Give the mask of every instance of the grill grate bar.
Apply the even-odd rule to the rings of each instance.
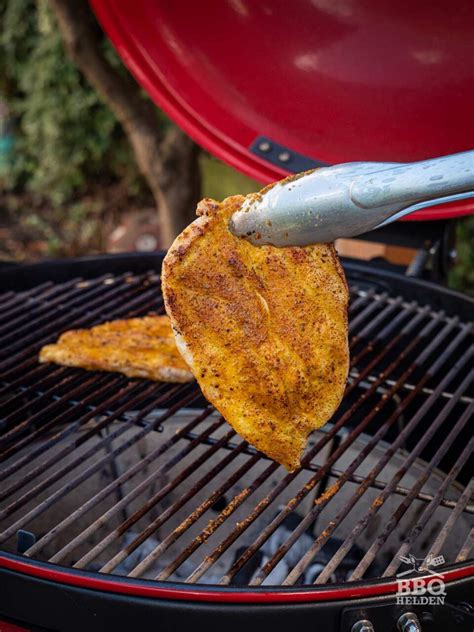
[[[449,534],[455,526],[458,519],[466,506],[471,499],[474,491],[474,479],[472,479],[466,487],[460,496],[453,511],[449,514],[448,518],[439,533],[429,550],[427,557],[433,556],[433,557],[439,554],[443,545],[446,541]]]
[[[301,469],[316,472],[317,472],[324,466],[302,460]],[[391,492],[401,496],[407,496],[411,494],[412,489],[397,485]],[[327,468],[327,475],[337,479],[343,475],[346,471],[333,467]],[[370,488],[383,490],[389,482],[375,479],[370,481]],[[433,500],[434,495],[424,492],[418,492],[414,498],[427,503]],[[265,461],[271,459],[251,446],[247,446],[242,452],[250,455],[259,454]],[[440,506],[452,509],[456,506],[456,501],[444,497],[440,502]],[[348,475],[348,482],[360,484],[364,482],[365,477],[355,474]],[[232,451],[237,448],[237,443],[229,441],[222,448]],[[218,440],[210,437],[202,441],[204,444],[212,446],[216,444]],[[469,514],[474,514],[474,504],[466,506],[463,511]],[[193,440],[197,437],[196,433],[191,432],[186,435],[186,439]],[[461,397],[456,401],[465,403],[465,398]],[[326,432],[323,428],[321,431]]]
[[[395,453],[398,448],[402,446],[408,437],[437,400],[434,395],[431,400],[427,400],[386,451],[382,457],[353,495],[345,504],[328,526],[315,541],[308,551],[294,567],[283,584],[290,584],[295,583],[341,522],[368,488],[370,480],[379,474]],[[386,433],[389,428],[397,421],[400,410],[396,410],[385,422],[352,462],[338,480],[319,498],[315,500],[315,505],[298,526],[287,540],[267,563],[255,576],[251,583],[256,585],[262,581],[282,558],[307,527],[312,524],[324,508],[348,480],[348,476],[356,470],[373,448]],[[398,483],[410,465],[418,454],[447,416],[454,403],[451,399],[441,416],[431,425],[430,430],[417,445],[406,462],[406,467],[400,469],[391,482]],[[466,358],[454,367],[444,381],[449,383],[466,362]],[[332,559],[341,561],[349,550],[350,544],[346,550],[347,539]],[[330,571],[328,577],[334,570],[330,562],[318,577],[318,584],[326,575],[326,570]],[[403,403],[403,408],[410,402],[410,395]],[[378,508],[378,504],[374,503],[373,507]],[[386,489],[383,493],[385,498]],[[380,494],[378,499],[383,498]]]
[[[271,463],[253,482],[252,484],[247,486],[230,501],[217,517],[210,521],[203,531],[197,536],[192,541],[181,553],[160,572],[156,579],[161,580],[165,580],[196,550],[237,510],[239,506],[257,490],[280,466],[276,463]],[[186,581],[192,581],[192,576]]]
[[[61,293],[53,299],[45,303],[37,303],[31,311],[31,309],[19,317],[15,317],[12,322],[8,322],[2,327],[0,327],[0,341],[3,345],[6,340],[13,338],[17,339],[21,338],[33,328],[36,329],[39,324],[50,320],[51,314],[51,309],[58,311],[62,311],[69,310],[76,305],[83,303],[84,297],[84,293],[81,287],[81,283],[76,282],[73,289],[65,296]],[[111,276],[109,275],[104,275],[93,282],[87,293],[86,300],[93,298],[99,294],[103,294],[102,282]],[[63,305],[65,300],[68,301],[67,305]]]
[[[194,445],[189,444],[166,464],[153,472],[129,492],[116,504],[92,523],[62,549],[57,552],[50,561],[55,562],[61,561],[64,557],[78,546],[90,535],[94,533],[102,526],[106,525],[110,519],[149,487],[158,477],[164,473],[167,467],[171,467],[193,449],[199,442],[198,438]],[[176,444],[189,427],[194,427],[211,414],[212,410],[208,409],[189,423],[186,427],[180,430],[170,439],[156,448],[144,459],[130,468],[100,492],[94,496],[75,513],[75,519],[79,518],[87,511],[105,498],[122,484],[129,480],[143,469],[145,465],[150,464]],[[95,557],[95,548],[93,555],[91,550],[87,555],[87,559],[81,558],[76,564],[76,568],[82,568]],[[59,532],[70,524],[70,519],[66,518],[61,524],[54,528],[52,536],[56,536]],[[202,433],[203,437],[223,424],[223,420],[217,420]],[[51,539],[47,534],[43,539],[42,547]],[[32,547],[31,554],[37,550],[38,543]],[[166,414],[160,417],[162,422]]]
[[[408,382],[402,385],[402,390],[410,391],[415,389],[415,385]],[[440,393],[439,397],[445,399],[450,399],[453,397],[453,393],[448,391],[444,391],[443,393]],[[464,395],[460,401],[468,404],[474,402],[474,397]],[[351,369],[349,375],[350,379],[357,378],[359,374],[357,369]],[[433,393],[433,388],[424,387],[421,391],[424,395],[429,395]],[[366,377],[367,384],[373,383],[377,379],[376,376],[370,375]],[[389,387],[394,385],[395,381],[391,379],[386,379],[383,386]]]
[[[46,453],[49,449],[66,439],[93,418],[103,412],[111,405],[125,397],[133,395],[144,390],[144,384],[129,383],[124,385],[124,379],[119,377],[108,381],[105,386],[81,402],[86,409],[86,413],[73,420],[77,413],[76,409],[69,409],[61,415],[60,424],[71,418],[71,422],[61,431],[58,431],[46,440],[19,457],[8,467],[0,471],[0,481],[8,477],[13,472],[18,472],[25,464],[30,463],[39,456]],[[82,439],[93,435],[87,434],[73,442],[74,448],[82,444]],[[90,407],[88,405],[89,400],[96,400],[103,397],[107,399]],[[38,436],[44,434],[48,424],[44,424],[39,430],[34,432]],[[102,429],[103,422],[96,424],[93,434]],[[61,454],[68,455],[69,451]]]
[[[360,338],[369,334],[383,322],[391,314],[398,309],[402,301],[402,297],[398,297],[392,302],[387,304],[362,330],[359,334]],[[401,313],[407,313],[411,310],[408,309]],[[352,324],[354,328],[355,327],[354,323],[356,319],[355,318]],[[350,332],[352,327],[349,327]]]
[[[17,471],[27,463],[29,464],[40,455],[46,454],[49,449],[65,439],[86,423],[95,418],[112,402],[117,401],[127,395],[133,396],[137,394],[141,395],[144,390],[144,385],[130,384],[116,392],[117,386],[121,380],[115,380],[104,388],[100,394],[108,398],[92,410],[81,416],[74,422],[67,425],[63,430],[58,432],[43,444],[38,446],[13,463],[7,468],[0,472],[0,481]],[[29,471],[3,491],[0,495],[0,501],[20,489],[43,472],[47,471],[51,466],[61,461],[93,436],[98,434],[110,421],[109,417],[105,417],[84,435],[76,438],[59,452],[54,454]],[[109,391],[116,391],[115,395],[109,398],[108,395]],[[61,417],[61,422],[67,421],[67,415]],[[96,392],[93,397],[98,397]],[[88,403],[86,398],[84,404]]]
[[[375,311],[379,308],[381,303],[387,298],[387,292],[381,295],[380,300],[374,300],[367,305],[360,313],[351,320],[349,327],[349,331],[352,332],[362,323]]]
[[[443,312],[433,310],[431,306],[427,305],[420,306],[416,301],[405,303],[402,297],[387,297],[387,293],[379,294],[375,294],[373,290],[366,292],[356,292],[356,299],[351,299],[349,306],[349,314],[351,314],[350,325],[350,333],[362,326],[362,329],[357,336],[363,337],[367,335],[387,317],[395,309],[400,310],[395,318],[403,319],[407,313],[415,312],[419,312],[425,315],[429,313],[432,317],[446,318]],[[373,311],[384,309],[383,317],[380,313],[371,318]],[[390,329],[394,328],[391,320],[386,326]],[[385,329],[377,335],[377,338],[381,337]],[[351,297],[356,291],[351,287]],[[362,310],[355,314],[353,314],[362,307]],[[367,320],[369,322],[364,325]]]
[[[350,579],[355,581],[362,578],[379,551],[395,528],[401,518],[406,512],[412,501],[416,496],[416,491],[422,488],[428,477],[444,453],[444,447],[440,456],[439,449],[430,463],[424,476],[420,477],[412,489],[412,493],[401,503],[388,521],[383,531],[369,548],[361,561],[352,574]],[[446,439],[441,446],[451,445],[452,440],[456,438],[458,426],[463,427],[472,413],[472,408],[468,407]],[[438,496],[433,496],[430,503],[436,502],[439,506],[441,503],[437,501]],[[389,491],[389,485],[386,489]]]
[[[474,528],[472,528],[469,533],[458,554],[456,558],[456,562],[462,562],[468,559],[471,552],[474,547]]]
[[[355,427],[311,480],[293,499],[289,501],[284,509],[265,527],[252,545],[248,547],[219,583],[228,584],[253,555],[274,532],[283,521],[327,472],[328,470],[346,450],[373,419],[381,408],[385,406],[389,400],[389,395],[393,395],[399,387],[415,369],[417,365],[417,360],[408,367],[386,397],[381,400],[377,411],[374,407],[369,414]],[[397,359],[392,362],[379,376],[379,380],[383,381],[387,375],[397,368],[400,360],[409,354],[428,336],[435,327],[436,321],[432,319],[423,329],[401,352]],[[376,381],[368,391],[364,392],[352,407],[342,415],[335,426],[342,425],[349,420],[358,406],[377,390],[378,385]],[[434,348],[445,339],[455,324],[451,322],[446,325],[428,347]],[[390,346],[390,342],[381,353],[380,354],[384,354]],[[383,427],[385,431],[390,427],[387,423]],[[407,398],[413,398],[416,393],[412,394]],[[281,558],[286,553],[281,550]],[[425,376],[423,383],[428,380]],[[293,544],[288,543],[288,548]],[[366,451],[370,451],[366,445]],[[311,520],[307,520],[308,525]]]
[[[0,312],[4,321],[11,319],[16,320],[18,314],[22,314],[25,310],[25,306],[33,306],[38,304],[42,301],[49,298],[54,297],[59,294],[63,295],[65,291],[67,297],[67,290],[76,286],[81,280],[80,278],[76,278],[64,284],[57,286],[48,281],[47,287],[42,288],[46,291],[30,294],[27,296],[18,296],[18,300],[14,301],[11,308],[6,304],[0,308]],[[4,329],[0,328],[0,332]],[[7,322],[5,326],[9,325]]]
[[[0,447],[8,444],[15,440],[15,438],[24,435],[27,430],[42,419],[46,418],[54,412],[62,409],[63,406],[67,404],[71,397],[75,397],[86,393],[91,387],[95,389],[97,382],[102,383],[107,379],[103,376],[99,379],[95,376],[90,376],[84,380],[82,375],[72,372],[61,381],[56,387],[52,387],[44,394],[32,402],[28,402],[10,415],[4,418],[5,425],[10,425],[23,413],[28,411],[32,405],[36,408],[49,400],[51,395],[55,392],[59,395],[63,390],[67,390],[64,394],[43,407],[36,413],[26,418],[23,422],[19,423],[4,434],[0,441]],[[4,453],[0,453],[0,458],[5,458]],[[11,446],[14,451],[15,446]]]
[[[4,375],[0,376],[0,383],[4,383],[4,387],[0,389],[0,398],[9,395],[17,389],[22,393],[23,393],[33,387],[39,374],[41,380],[44,374],[49,374],[51,378],[54,373],[66,370],[62,367],[52,367],[48,365],[38,365],[36,362],[32,364],[32,368],[15,379],[10,381],[1,379],[7,376]]]
[[[362,348],[355,357],[351,358],[351,362],[350,366],[353,367],[362,359],[374,350],[374,345],[382,341],[381,333],[383,332],[387,338],[401,323],[412,315],[413,309],[407,309],[402,311],[385,326],[382,331],[373,336],[373,331],[377,328],[379,324],[385,320],[392,310],[391,305],[387,305],[380,313],[367,324],[363,328],[359,333],[352,336],[350,341],[351,349],[359,343],[363,344]],[[419,323],[426,314],[427,310],[417,315],[407,326],[410,330]],[[403,335],[407,333],[404,328],[400,333],[398,339]]]
[[[53,286],[53,282],[48,281],[28,291],[15,293],[16,292],[10,292],[7,294],[1,294],[2,302],[0,308],[0,313],[5,316],[8,315],[8,310],[13,306],[20,302],[24,303],[25,299],[30,299],[36,297]],[[11,298],[4,298],[8,296]],[[74,279],[70,282],[73,283]],[[55,288],[58,286],[54,286]]]
[[[113,296],[127,292],[129,289],[126,285],[118,284],[112,289],[104,289],[98,284],[91,282],[83,292],[79,289],[74,289],[61,297],[61,303],[69,301],[70,297],[74,298],[76,294],[80,293],[79,299],[63,306],[56,317],[52,318],[49,312],[49,318],[44,316],[37,319],[33,317],[30,324],[25,329],[26,332],[30,331],[31,333],[21,336],[15,337],[15,342],[3,347],[3,355],[11,354],[15,349],[21,348],[34,340],[45,331],[56,330],[58,326],[68,321],[72,313],[78,315],[86,313],[91,306],[103,304],[111,294]],[[8,334],[0,340],[11,340],[11,334]],[[139,289],[138,281],[133,287]],[[74,307],[77,303],[83,307]],[[34,326],[32,332],[30,325]],[[20,334],[23,332],[20,327]],[[48,307],[47,303],[44,307]],[[42,324],[47,320],[46,324]]]
[[[251,457],[219,487],[202,503],[174,530],[152,551],[129,573],[129,577],[138,577],[143,574],[158,557],[173,543],[212,506],[248,471],[252,468],[259,459],[258,455]],[[231,453],[226,456],[231,457],[236,453]],[[242,441],[241,447],[246,444]]]
[[[346,419],[344,416],[338,423],[337,428],[333,428],[331,432],[320,442],[310,450],[310,452],[305,456],[304,463],[308,462],[311,457],[328,442],[330,436],[336,433],[338,429]],[[206,539],[221,524],[223,520],[227,518],[232,512],[229,512],[228,515],[220,516],[218,521],[213,522],[212,529],[206,527]],[[203,539],[203,535],[201,533],[201,541],[198,537],[194,543],[192,543],[193,550],[202,543]],[[242,531],[245,524],[246,523],[242,522],[237,526],[236,532],[236,538],[242,528]],[[295,473],[287,476],[283,481],[287,484],[289,480],[293,480],[297,473]],[[224,551],[226,547],[218,546],[217,557],[219,557]],[[193,575],[193,579],[196,578],[200,575],[202,569],[198,567]],[[259,508],[262,512],[266,505],[263,501],[263,503],[259,503]],[[412,320],[417,322],[422,319],[422,315],[418,315]],[[271,471],[264,471],[264,480],[270,475]],[[385,354],[391,347],[387,346],[380,355]],[[356,386],[354,384],[348,387],[346,394]],[[231,502],[235,505],[236,503],[240,504],[238,497]],[[279,486],[276,487],[272,495],[277,493]],[[158,579],[163,579],[164,575],[160,574]],[[408,324],[407,327],[408,328],[414,325]],[[394,344],[397,342],[393,339],[392,344]],[[225,509],[222,513],[225,514]],[[211,556],[207,559],[210,560]],[[229,544],[231,543],[229,540]]]
[[[23,528],[26,524],[39,515],[98,471],[105,465],[158,426],[163,419],[159,418],[147,427],[145,427],[112,451],[107,453],[102,459],[91,465],[77,475],[74,479],[63,486],[13,524],[0,535],[0,543],[15,533],[19,528]],[[121,435],[128,429],[130,424],[125,423],[72,462],[58,470],[0,512],[0,518],[11,514],[33,497],[83,462],[91,455],[96,454],[100,448]],[[166,392],[152,402],[138,413],[139,418],[143,418],[155,407],[167,397]],[[146,394],[151,396],[156,388],[153,384],[146,389]],[[170,416],[179,408],[179,404],[168,411],[163,417]],[[124,404],[120,414],[126,411],[128,405]],[[172,389],[175,393],[179,388]],[[137,401],[141,396],[137,396]]]
[[[38,360],[36,351],[20,363],[14,363],[10,369],[4,371],[2,370],[0,381],[4,386],[0,392],[0,395],[7,394],[13,389],[13,385],[20,381],[21,385],[18,389],[23,393],[24,393],[30,390],[22,381],[22,376],[25,375],[24,371],[28,371],[27,375],[31,378],[31,373],[33,373],[35,369],[42,369],[45,371],[51,370],[50,365],[44,365],[38,366]],[[60,370],[64,371],[65,370],[62,366]],[[19,376],[16,379],[15,376]]]
[[[143,290],[138,281],[134,281],[132,288],[128,288],[126,304],[124,300],[125,291],[121,286],[114,288],[115,292],[103,293],[94,300],[88,303],[84,309],[74,309],[55,320],[50,320],[48,324],[13,344],[5,348],[4,353],[10,358],[0,364],[0,369],[3,370],[16,364],[19,359],[32,355],[42,346],[51,341],[64,326],[68,329],[86,326],[103,318],[106,313],[108,319],[115,318],[122,314],[133,315],[133,308],[145,309],[146,307],[157,309],[162,307],[162,299],[157,296],[157,288],[152,288],[148,290]]]
[[[57,367],[51,371],[52,366],[42,365],[30,372],[34,382],[29,384],[29,389],[25,384],[25,380],[21,380],[21,385],[15,394],[15,384],[11,383],[4,389],[5,395],[9,395],[10,393],[14,393],[11,397],[2,401],[2,410],[15,409],[15,416],[20,416],[20,409],[14,405],[18,404],[20,407],[25,399],[25,395],[32,393],[36,398],[42,395],[46,392],[42,389],[47,389],[48,383],[52,383],[61,385],[63,378],[70,376],[77,376],[77,372],[71,368]],[[2,419],[2,427],[7,426],[7,414]],[[51,393],[53,397],[56,392],[53,386]]]
[[[6,460],[26,446],[31,444],[37,439],[45,434],[59,423],[72,418],[77,414],[77,410],[70,408],[63,412],[60,412],[58,416],[57,416],[30,433],[22,439],[18,439],[15,444],[6,449],[2,454],[2,459]],[[137,392],[145,392],[145,385],[141,384],[137,386]],[[123,395],[123,391],[120,391]]]
[[[24,363],[20,366],[27,369],[24,373],[19,374],[17,378],[7,380],[8,373],[3,373],[0,377],[0,382],[4,385],[0,392],[0,398],[9,395],[17,390],[22,395],[34,389],[38,375],[42,377],[49,376],[52,380],[55,375],[59,375],[68,370],[64,367],[48,364],[39,364],[33,360],[29,360],[28,363]],[[17,368],[12,370],[10,374],[18,373]]]
[[[377,301],[383,300],[383,302],[390,303],[398,299],[397,298],[389,295],[387,297],[385,296],[386,292],[380,293],[375,292],[371,289],[367,290],[359,290],[357,291],[357,295],[363,297],[371,294],[371,298]],[[403,301],[399,306],[403,309],[407,309],[410,307],[410,303]],[[418,310],[423,310],[425,306],[423,306],[418,303]],[[431,313],[435,314],[437,312],[431,306],[430,309]]]
[[[396,336],[389,338],[393,328],[394,319],[378,334],[373,337],[370,341],[365,343],[361,351],[351,358],[351,370],[366,355],[374,351],[376,343],[384,343],[383,350],[385,354],[374,357],[368,366],[364,368],[363,372],[358,372],[356,379],[358,385],[362,379],[368,378],[371,372],[380,362],[383,357],[390,351],[396,347],[404,337],[413,332],[426,316],[428,309],[417,312],[404,326]],[[351,340],[351,348],[361,341],[363,332],[371,333],[371,322],[359,335],[354,336]],[[444,317],[444,311],[433,315],[432,321],[433,324]],[[412,315],[409,310],[405,310],[404,315]],[[388,343],[382,335],[390,339]],[[420,335],[424,335],[423,331]]]
[[[170,493],[183,481],[189,477],[234,435],[235,431],[229,430],[223,437],[200,456],[155,494],[138,510],[117,528],[111,532],[94,548],[94,557],[102,551],[130,528],[153,507]],[[189,491],[164,511],[143,531],[128,545],[111,558],[100,570],[101,573],[110,572],[133,552],[144,541],[193,496],[198,490],[198,484],[194,484],[193,491]],[[231,456],[221,461],[215,468],[199,481],[201,488],[206,484],[216,475],[235,457]]]
[[[400,310],[398,314],[380,331],[373,337],[373,342],[380,342],[388,339],[392,332],[396,331],[403,321],[418,311],[420,318],[426,316],[429,311],[429,307],[425,306],[422,310],[419,310],[417,303],[413,301],[406,309]],[[378,324],[377,319],[375,318],[359,332],[358,336],[360,339],[371,338],[373,331]],[[399,306],[400,302],[396,304]],[[392,304],[387,306],[391,307]]]
[[[352,296],[349,305],[349,312],[350,314],[354,314],[359,308],[363,308],[367,304],[371,297],[369,296],[366,296],[362,297],[358,297],[354,300],[352,300]]]
[[[449,413],[449,404],[454,400],[450,400],[431,425],[429,430],[405,460],[401,468],[397,471],[381,494],[373,501],[367,513],[357,523],[336,553],[316,580],[317,585],[326,582],[347,554],[358,536],[367,526],[370,520],[379,510],[389,497],[394,486],[398,483],[421,452],[445,421]],[[433,471],[466,424],[472,414],[472,410],[467,409],[450,432],[430,461],[424,472],[413,486],[413,494],[406,497],[395,513],[395,525],[403,515],[416,494],[426,482]],[[377,552],[385,542],[392,530],[390,521],[382,536],[379,537],[366,554],[355,570],[351,579],[361,578],[365,573]],[[309,555],[317,553],[329,536],[348,513],[353,505],[352,499],[344,509],[332,522],[328,533],[324,531],[324,537],[318,538],[318,544],[311,547]],[[357,490],[353,497],[356,502],[365,492],[368,486],[363,484]],[[378,464],[366,478],[370,478],[380,468]],[[291,574],[293,580],[297,571],[295,569]]]
[[[100,572],[109,572],[113,569],[134,551],[149,537],[154,533],[191,498],[212,480],[240,454],[245,443],[241,443],[233,452],[228,454],[194,484],[192,488],[166,509],[156,518],[129,544],[120,551],[103,566]],[[173,485],[168,485],[150,500],[154,505],[169,492],[172,491],[174,483],[178,484],[182,478],[187,478],[201,462],[205,461],[212,455],[211,451],[215,448],[225,444],[236,432],[231,430],[192,464],[183,473],[177,476],[173,481]],[[111,532],[107,538],[115,539],[119,532],[124,531],[131,522],[135,523],[143,512],[139,510],[127,522],[122,523],[115,532]]]
[[[358,289],[355,285],[350,288],[350,302],[349,309],[354,310],[358,309],[362,305],[368,302],[373,295],[375,294],[374,290],[370,290],[365,295],[360,294]]]
[[[472,454],[474,446],[474,439],[471,439],[461,453],[456,462],[442,483],[434,499],[424,510],[421,517],[413,528],[384,572],[383,577],[392,576],[400,566],[401,556],[405,556],[410,550],[414,542],[419,536],[434,513],[439,503],[439,499],[444,495],[449,487],[456,478],[467,461]]]

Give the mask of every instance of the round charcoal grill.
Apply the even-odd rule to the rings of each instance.
[[[188,624],[201,629],[257,629],[270,624],[279,629],[295,623],[308,624],[316,614],[327,629],[350,630],[358,620],[380,621],[389,630],[407,609],[439,630],[452,620],[471,630],[469,597],[474,569],[469,561],[473,545],[474,508],[468,462],[472,452],[472,300],[430,284],[348,262],[345,267],[351,290],[350,323],[351,365],[349,382],[342,406],[325,428],[313,434],[300,471],[290,474],[243,441],[206,402],[196,384],[161,384],[110,374],[37,364],[38,350],[67,329],[91,326],[105,321],[163,311],[159,272],[161,257],[148,255],[109,257],[43,264],[2,271],[1,319],[0,570],[5,597],[0,600],[1,617],[60,630],[99,629],[114,619],[114,629],[149,629],[150,622],[166,622],[171,630]],[[443,576],[449,606],[396,604],[397,574],[409,579],[430,576],[420,568],[424,559]]]

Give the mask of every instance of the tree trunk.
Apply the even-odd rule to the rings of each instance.
[[[139,86],[130,75],[122,74],[108,62],[102,51],[102,33],[86,0],[50,0],[65,42],[66,49],[70,57],[112,110],[122,125],[134,151],[138,166],[149,185],[159,210],[163,246],[168,247],[176,235],[195,218],[195,208],[200,195],[199,147],[179,129],[172,127],[163,135],[153,104],[142,96]]]

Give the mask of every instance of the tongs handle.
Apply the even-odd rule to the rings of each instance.
[[[474,187],[474,151],[461,153],[412,163],[401,164],[367,175],[360,176],[354,180],[350,194],[351,198],[357,206],[366,209],[371,209],[392,204],[412,203],[437,199],[449,195],[468,191]]]
[[[474,197],[474,150],[458,154],[412,163],[384,163],[368,162],[348,163],[320,169],[283,180],[258,194],[248,196],[240,210],[232,216],[229,225],[231,231],[257,245],[271,244],[277,246],[303,246],[316,243],[329,242],[341,237],[353,237],[372,230],[413,212],[436,204]]]

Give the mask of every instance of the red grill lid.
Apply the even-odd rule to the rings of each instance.
[[[411,161],[474,148],[474,4],[473,0],[443,1],[423,0],[407,3],[380,0],[208,0],[204,3],[185,0],[91,0],[95,12],[126,64],[157,104],[201,145],[223,160],[264,184],[314,165],[360,160]],[[438,219],[474,212],[474,201],[436,207],[410,216],[419,219]]]

